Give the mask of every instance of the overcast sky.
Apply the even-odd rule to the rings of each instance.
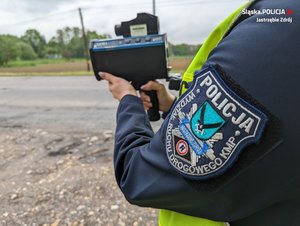
[[[84,22],[87,29],[95,30],[99,33],[108,33],[114,37],[114,25],[127,20],[135,18],[137,12],[147,12],[152,13],[152,0],[129,0],[125,1],[115,0],[1,0],[0,5],[0,34],[11,34],[21,36],[28,28],[36,28],[45,36],[48,41],[54,35],[57,29],[67,26],[80,26],[78,11],[79,6],[83,9]],[[160,23],[161,33],[167,33],[169,41],[173,43],[199,43],[203,42],[212,29],[227,16],[247,0],[156,0],[156,13],[159,17]]]

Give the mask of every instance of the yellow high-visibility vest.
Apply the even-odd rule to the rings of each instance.
[[[218,44],[222,39],[225,34],[234,22],[244,8],[251,4],[247,2],[247,3],[242,6],[233,13],[218,25],[208,37],[203,44],[199,50],[183,76],[182,83],[191,82],[193,81],[193,79],[195,71],[200,71],[203,65],[206,61],[210,53]],[[186,87],[182,85],[180,95],[181,95],[186,91]]]
[[[192,61],[187,70],[184,74],[181,86],[180,95],[181,95],[187,90],[187,86],[183,85],[193,81],[194,73],[202,68],[203,65],[206,61],[210,53],[218,44],[222,39],[225,34],[234,22],[241,12],[249,3],[248,2],[238,9],[217,26],[214,30],[209,36],[203,44]],[[159,226],[226,226],[228,223],[214,221],[202,218],[195,217],[167,210],[160,210],[159,219]]]

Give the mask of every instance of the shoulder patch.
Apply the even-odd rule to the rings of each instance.
[[[171,111],[166,131],[166,153],[170,164],[184,176],[195,180],[208,179],[220,175],[227,171],[236,160],[243,149],[251,143],[257,143],[261,137],[263,131],[268,120],[265,114],[238,96],[227,86],[218,73],[213,67],[209,67],[195,74],[194,83],[185,94],[181,96]]]

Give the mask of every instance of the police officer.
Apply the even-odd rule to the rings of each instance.
[[[300,80],[299,72],[300,36],[300,1],[258,0],[245,5],[232,14],[215,29],[200,49],[184,76],[181,89],[182,94],[175,102],[175,97],[169,93],[163,85],[153,81],[144,85],[143,90],[157,90],[160,110],[168,114],[159,131],[155,135],[143,108],[152,106],[148,98],[143,92],[138,99],[136,92],[129,82],[108,73],[101,73],[101,77],[109,82],[109,88],[113,95],[120,103],[117,113],[117,124],[115,140],[115,173],[118,184],[128,201],[136,205],[163,209],[160,213],[160,226],[195,225],[224,225],[227,221],[232,226],[281,226],[285,225],[294,226],[300,225],[300,171],[298,143],[298,134],[300,130],[299,88]]]

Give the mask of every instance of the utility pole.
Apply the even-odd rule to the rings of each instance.
[[[155,0],[153,0],[153,15],[156,15],[156,7]]]
[[[82,31],[84,46],[84,50],[86,59],[87,67],[87,71],[90,71],[89,56],[88,48],[88,44],[86,35],[85,30],[83,19],[81,8],[77,9],[79,10],[79,14],[81,23]]]

